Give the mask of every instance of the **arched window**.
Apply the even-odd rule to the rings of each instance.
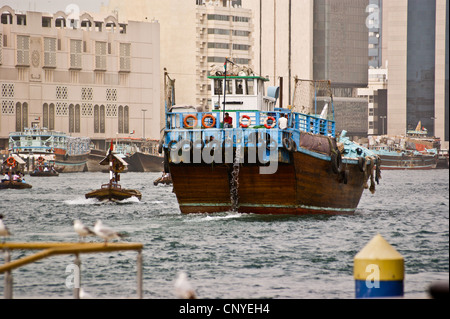
[[[43,119],[42,126],[46,128],[50,127],[49,126],[49,107],[47,103],[44,103],[43,106]]]
[[[55,128],[55,106],[52,102],[49,106],[49,114],[48,129],[50,130],[54,130]]]
[[[124,133],[124,123],[123,110],[123,106],[120,105],[118,109],[118,133]]]
[[[98,133],[100,132],[99,119],[99,107],[100,106],[96,105],[94,107],[94,133]]]
[[[79,104],[76,104],[75,107],[75,131],[76,133],[80,133],[80,123],[81,113],[81,109]]]
[[[22,105],[22,129],[27,128],[28,126],[28,103],[26,102],[25,101]]]
[[[124,133],[128,133],[130,132],[129,125],[129,108],[130,107],[126,106],[124,108]]]
[[[105,111],[105,107],[106,106],[102,105],[100,107],[100,133],[105,133],[105,120],[106,116]]]
[[[22,130],[22,109],[21,104],[22,103],[18,102],[16,104],[16,130],[17,132],[21,132]]]
[[[73,133],[74,131],[75,116],[74,113],[74,106],[75,105],[71,104],[69,106],[69,133]]]

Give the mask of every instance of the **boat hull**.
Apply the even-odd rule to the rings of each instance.
[[[307,215],[316,214],[353,214],[357,207],[368,180],[369,175],[361,171],[358,164],[347,164],[345,171],[337,174],[333,171],[330,159],[325,156],[318,157],[295,151],[291,156],[291,163],[279,163],[278,169],[275,174],[260,175],[260,166],[256,164],[242,164],[239,170],[237,198],[238,202],[236,209],[238,213]],[[220,164],[216,165],[188,164],[169,164],[175,193],[182,213],[213,213],[229,211],[233,208],[231,193],[232,189],[231,177],[232,165]]]
[[[403,156],[395,154],[391,155],[379,154],[381,160],[381,164],[380,168],[383,170],[423,170],[436,169],[438,162],[438,155],[405,155]]]
[[[32,172],[31,171],[30,176],[37,177],[52,177],[59,176],[59,173],[57,172],[53,172],[47,171],[49,172]]]
[[[103,188],[95,190],[84,195],[86,199],[94,198],[102,201],[120,201],[134,197],[135,197],[141,200],[142,195],[139,191],[130,189],[124,189],[111,187]]]
[[[89,154],[75,155],[71,156],[59,154],[55,154],[55,169],[60,173],[70,173],[87,172],[87,165]]]
[[[13,181],[6,181],[0,183],[0,189],[28,189],[32,188],[32,185],[26,183]]]
[[[156,155],[147,154],[140,152],[135,152],[134,154],[124,160],[129,164],[128,171],[133,172],[162,172],[164,169],[164,158]]]

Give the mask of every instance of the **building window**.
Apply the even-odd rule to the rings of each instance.
[[[232,31],[225,29],[209,28],[208,29],[208,34],[226,35],[230,35],[230,32]]]
[[[123,123],[124,117],[123,119],[124,113],[123,107],[121,104],[118,109],[118,132],[119,134],[123,134],[124,132],[124,127]]]
[[[106,106],[102,105],[100,107],[100,133],[105,133],[105,107]]]
[[[212,14],[208,14],[207,16],[208,20],[226,21],[229,21],[229,16],[227,15]]]
[[[251,18],[238,16],[233,16],[233,22],[244,22],[248,23],[250,19]]]
[[[248,37],[250,36],[250,32],[248,31],[237,30],[233,30],[233,36],[241,36]]]
[[[227,43],[221,43],[209,42],[208,44],[208,48],[225,49],[229,49],[229,46],[231,46]]]
[[[125,72],[131,71],[131,44],[129,43],[120,43],[120,71],[127,71]]]
[[[129,108],[130,107],[126,106],[124,108],[124,133],[128,133],[130,131],[129,128]]]
[[[97,105],[95,105],[94,108],[94,133],[98,133],[100,132],[99,119],[99,114],[100,114],[99,110],[99,106]]]
[[[79,133],[80,131],[80,105],[77,104],[77,105],[70,104],[69,109],[69,133]]]
[[[101,42],[97,41],[95,44],[95,69],[98,70],[106,70],[106,61],[107,47],[107,43],[105,42]]]
[[[233,50],[241,50],[248,51],[250,47],[249,45],[237,44],[233,44]]]
[[[223,93],[223,84],[222,86],[223,81],[221,80],[215,79],[214,82],[214,95],[222,95]]]
[[[77,40],[71,39],[70,42],[70,68],[73,69],[81,69],[82,67],[82,40]]]
[[[255,95],[254,88],[254,80],[247,80],[246,83],[246,89],[247,95]]]
[[[28,127],[28,105],[26,102],[22,104],[18,101],[16,104],[16,131],[19,132],[25,130],[23,129]]]
[[[47,103],[44,103],[43,106],[43,118],[42,125],[44,128],[48,128],[49,116],[49,107]]]
[[[30,58],[29,56],[30,44],[30,38],[31,37],[27,36],[18,35],[17,38],[17,65],[24,66],[29,66],[29,62]]]
[[[56,67],[56,51],[57,39],[55,38],[44,38],[44,67]]]

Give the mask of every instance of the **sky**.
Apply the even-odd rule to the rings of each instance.
[[[86,11],[95,12],[99,12],[102,4],[106,6],[109,2],[109,0],[0,0],[0,7],[6,5],[10,6],[13,10],[28,11],[33,11],[51,13],[55,13],[58,11],[64,11],[69,5],[74,4],[78,6],[81,12]]]

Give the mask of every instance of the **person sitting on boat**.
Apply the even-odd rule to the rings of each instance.
[[[13,181],[20,181],[20,176],[16,173],[14,173],[13,176]]]
[[[233,120],[232,117],[229,116],[229,113],[225,113],[223,124],[223,128],[230,128],[234,127],[232,125]]]
[[[5,174],[2,180],[0,181],[5,182],[10,180],[10,177],[8,173],[5,173]]]
[[[288,125],[288,120],[285,114],[282,114],[279,119],[278,123],[279,129],[283,130],[287,129]]]

